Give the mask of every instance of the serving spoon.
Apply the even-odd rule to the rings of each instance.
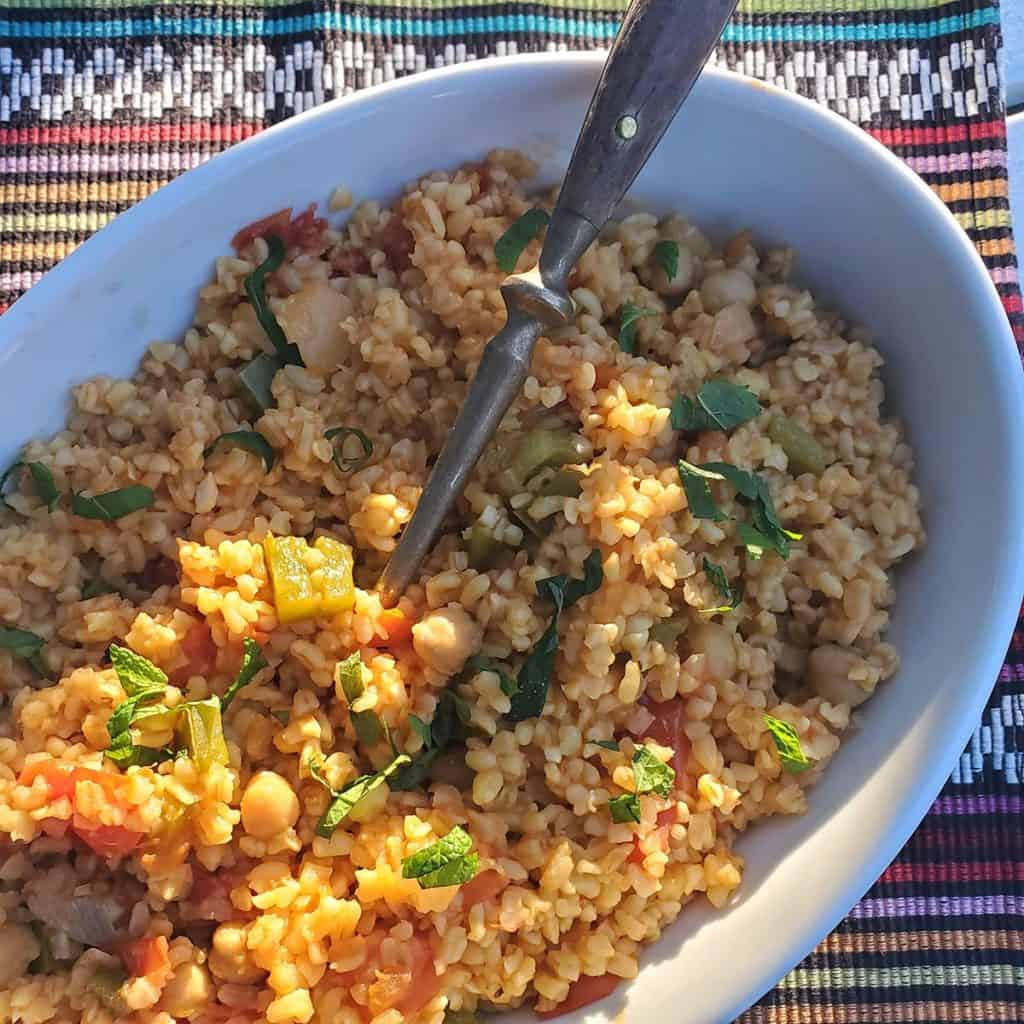
[[[695,81],[738,0],[632,0],[612,47],[587,113],[547,230],[537,268],[508,277],[500,288],[507,308],[507,323],[487,345],[463,405],[417,505],[378,583],[382,606],[393,607],[419,570],[455,500],[462,492],[473,468],[526,381],[536,340],[546,330],[571,324],[574,314],[566,283],[574,266],[605,225],[657,145]]]

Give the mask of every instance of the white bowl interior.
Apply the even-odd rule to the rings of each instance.
[[[974,725],[1001,662],[1020,598],[1022,443],[1014,412],[1023,408],[1019,363],[995,293],[967,240],[927,189],[865,137],[816,108],[753,82],[718,73],[705,75],[635,187],[633,196],[661,211],[677,210],[717,232],[751,226],[760,240],[789,243],[799,250],[799,278],[851,317],[872,327],[887,361],[888,408],[908,422],[930,545],[901,572],[891,638],[904,654],[904,668],[865,709],[865,727],[842,748],[802,818],[761,824],[739,843],[748,865],[740,897],[726,913],[691,907],[646,955],[641,979],[580,1016],[609,1019],[625,1005],[630,1019],[725,1024],[803,956],[863,893],[923,816]],[[67,387],[90,375],[130,373],[148,340],[178,338],[190,320],[195,294],[238,226],[285,205],[323,200],[342,182],[359,198],[391,198],[420,173],[478,158],[492,147],[519,147],[540,160],[542,181],[555,181],[566,164],[601,64],[597,57],[563,56],[496,62],[406,81],[298,118],[192,172],[127,214],[72,256],[0,321],[0,451],[10,457],[27,438],[62,426]]]

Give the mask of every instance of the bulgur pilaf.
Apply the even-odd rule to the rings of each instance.
[[[494,152],[481,164],[422,178],[390,209],[363,202],[338,230],[308,212],[276,214],[240,232],[200,299],[183,344],[151,343],[132,380],[92,379],[76,387],[66,430],[28,446],[7,480],[0,530],[0,672],[5,702],[0,741],[0,1020],[228,1024],[430,1024],[527,1004],[543,1016],[583,1006],[637,973],[640,954],[695,896],[723,908],[742,879],[736,836],[763,815],[798,814],[859,705],[897,668],[897,653],[883,640],[894,595],[888,569],[925,540],[900,424],[882,417],[881,359],[868,340],[791,283],[792,251],[756,248],[745,231],[717,249],[683,218],[636,213],[608,226],[573,272],[576,323],[539,340],[531,375],[416,583],[393,611],[382,609],[373,585],[415,505],[488,340],[504,322],[498,250],[524,270],[539,254],[523,186],[533,169],[518,153]]]

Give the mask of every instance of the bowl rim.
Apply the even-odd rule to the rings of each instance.
[[[289,136],[298,136],[316,121],[336,117],[339,109],[368,111],[378,104],[390,104],[392,95],[427,89],[451,81],[482,75],[507,75],[510,80],[539,71],[592,74],[604,63],[605,51],[495,57],[413,74],[321,104],[256,133],[175,178],[99,230],[51,269],[0,317],[0,366],[20,329],[31,324],[90,261],[99,261],[187,201],[192,193],[214,184],[222,172],[241,167],[258,148],[276,145]],[[736,996],[723,995],[721,1005],[729,1021],[757,1001],[829,934],[879,877],[922,821],[977,725],[995,683],[1017,620],[1024,588],[1024,530],[1011,536],[998,578],[993,580],[993,605],[999,609],[974,668],[973,683],[957,701],[957,726],[947,730],[937,755],[927,760],[916,776],[911,799],[903,804],[897,826],[879,831],[870,856],[844,875],[844,882],[799,929],[799,941],[766,945],[758,966],[745,971]],[[984,307],[977,332],[989,340],[985,349],[1003,388],[1001,403],[1022,410],[1013,420],[1005,440],[1010,459],[1005,467],[1010,505],[1008,519],[1024,520],[1024,373],[1006,313],[994,283],[977,250],[947,207],[912,169],[865,130],[818,103],[773,85],[718,67],[706,67],[701,77],[735,100],[756,105],[810,133],[826,133],[835,146],[862,151],[882,164],[920,216],[941,224],[949,254],[958,262],[963,284]],[[565,1020],[583,1019],[580,1010]]]

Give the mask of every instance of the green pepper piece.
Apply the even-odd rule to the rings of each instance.
[[[540,489],[539,497],[579,497],[582,491],[581,483],[582,475],[575,470],[563,468],[557,471]]]
[[[578,462],[582,456],[579,442],[569,428],[554,429],[536,428],[524,434],[514,449],[509,464],[497,476],[495,482],[498,492],[507,497],[523,492],[530,478],[544,468],[559,468],[565,465]]]
[[[782,447],[787,456],[791,470],[797,475],[809,473],[820,477],[829,464],[829,456],[824,447],[797,423],[784,415],[776,414],[768,424],[768,433],[770,438]]]
[[[97,967],[85,985],[86,991],[98,999],[116,1017],[124,1016],[129,1012],[121,992],[121,988],[128,979],[127,973],[119,967],[112,965],[102,965]]]
[[[478,522],[471,527],[467,548],[469,563],[472,568],[478,571],[483,571],[493,568],[504,547],[487,529]]]
[[[179,741],[186,749],[200,771],[206,771],[214,763],[225,765],[229,763],[229,755],[223,731],[219,698],[214,697],[201,701],[190,702],[184,705],[178,723]]]

